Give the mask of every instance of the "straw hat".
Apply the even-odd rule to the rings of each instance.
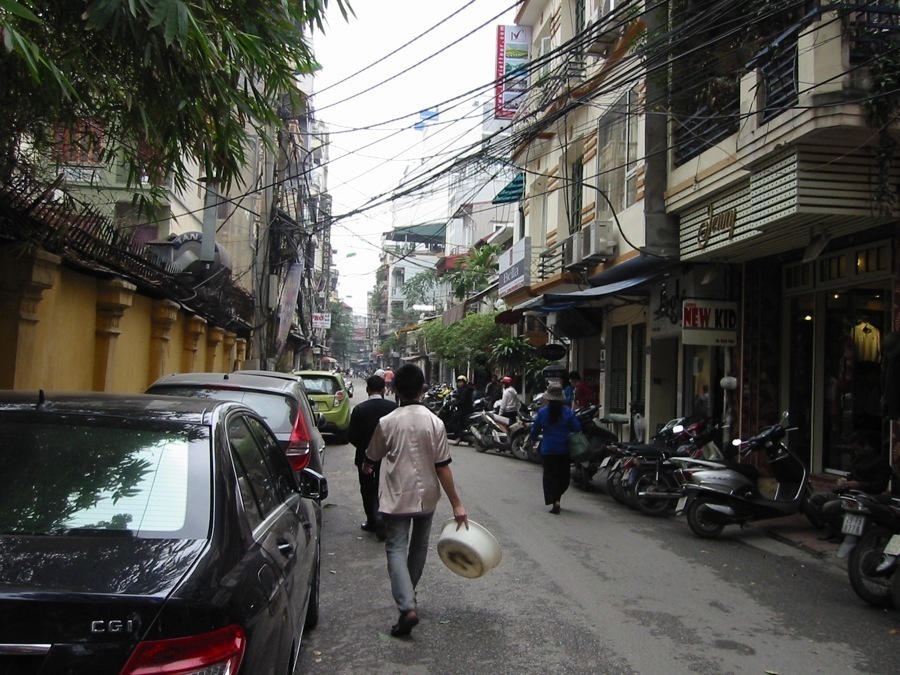
[[[564,401],[565,397],[562,388],[558,386],[552,385],[547,388],[544,398],[544,400],[549,401]]]

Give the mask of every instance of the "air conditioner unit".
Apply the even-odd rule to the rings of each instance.
[[[608,260],[616,255],[617,247],[614,238],[612,221],[595,220],[582,230],[582,257],[585,263],[595,263]]]
[[[563,265],[566,270],[579,270],[585,267],[582,258],[582,236],[581,232],[577,232],[566,239],[564,243],[563,260]]]

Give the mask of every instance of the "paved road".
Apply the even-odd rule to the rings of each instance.
[[[490,529],[503,546],[503,562],[480,580],[458,577],[442,565],[434,548],[418,591],[422,622],[408,639],[390,638],[388,628],[397,619],[388,583],[383,545],[358,527],[363,518],[350,446],[328,446],[325,465],[331,492],[326,503],[321,626],[304,638],[303,673],[608,673],[900,673],[900,611],[869,608],[854,595],[840,567],[769,538],[760,531],[743,531],[713,542],[696,539],[681,519],[651,519],[617,504],[600,492],[583,492],[570,487],[559,516],[550,515],[542,503],[539,466],[494,454],[479,454],[465,446],[453,448],[453,469],[470,517]],[[441,523],[451,515],[446,498],[440,503],[431,539],[436,543]]]

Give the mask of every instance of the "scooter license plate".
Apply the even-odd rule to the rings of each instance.
[[[888,542],[884,549],[884,555],[888,555],[895,556],[900,555],[900,534],[894,534]]]
[[[678,499],[676,504],[675,513],[680,514],[684,510],[687,500],[687,496],[683,496]]]
[[[853,535],[858,536],[862,535],[865,523],[865,518],[866,517],[854,514],[844,514],[841,532],[846,535]]]
[[[606,467],[608,465],[612,458],[612,456],[606,456],[602,461],[600,465],[601,470],[602,469]]]

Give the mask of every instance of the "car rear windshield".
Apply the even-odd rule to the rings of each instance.
[[[236,389],[183,386],[152,387],[151,392],[166,395],[196,397],[241,402],[262,416],[271,429],[277,434],[281,435],[290,433],[297,414],[297,404],[293,399],[279,394],[269,394],[261,392],[244,391]]]
[[[307,393],[311,395],[332,395],[337,393],[341,388],[337,380],[334,378],[326,376],[310,376],[304,375],[302,376]]]
[[[33,415],[0,415],[0,464],[4,477],[0,498],[0,535],[125,535],[149,538],[207,538],[210,519],[210,453],[209,430],[205,426],[144,424],[119,418]]]

